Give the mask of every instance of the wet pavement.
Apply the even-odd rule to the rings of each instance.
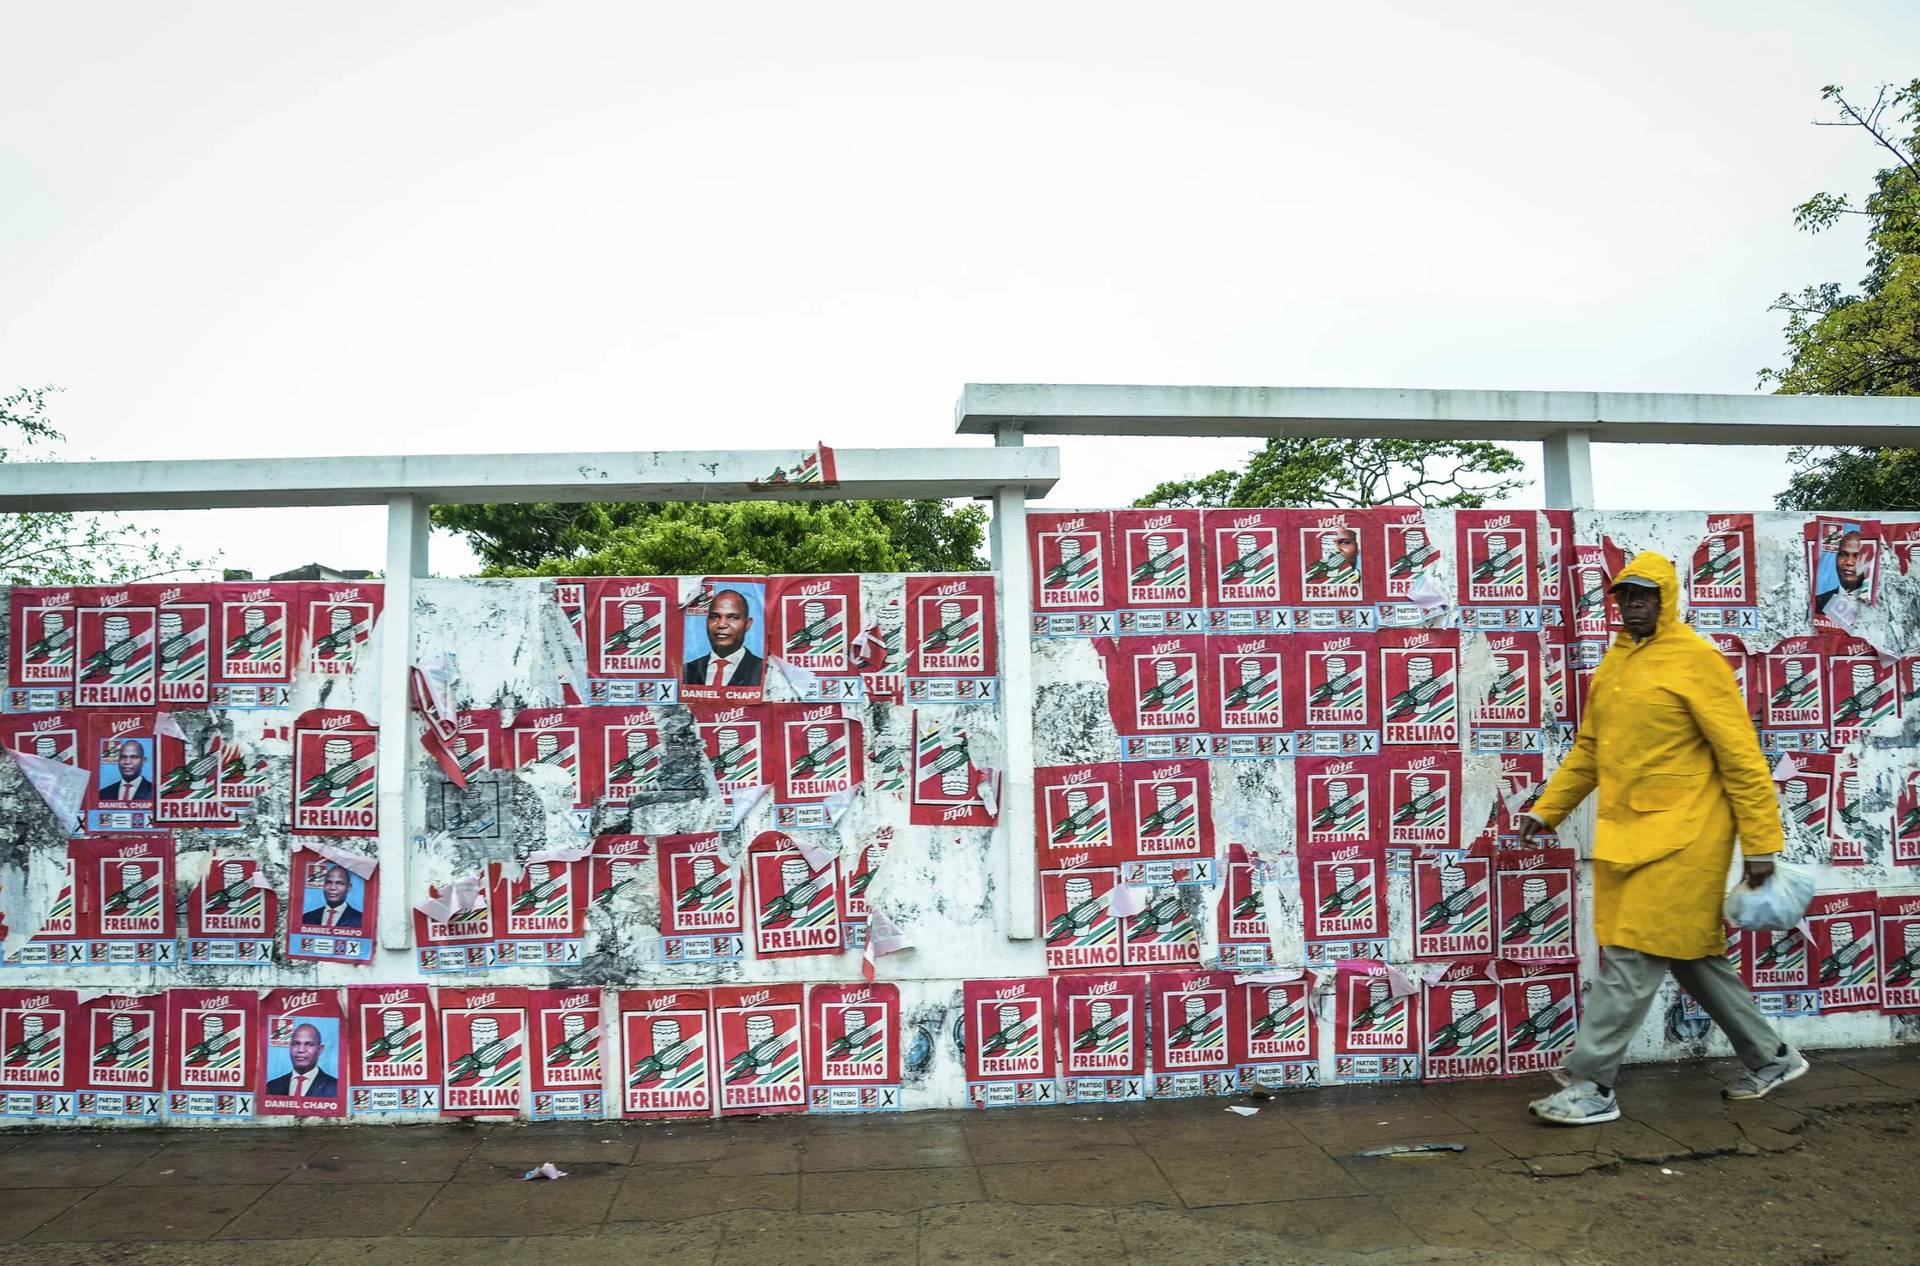
[[[1594,1238],[1594,1191],[1611,1177],[1684,1160],[1736,1184],[1801,1145],[1829,1115],[1904,1114],[1920,1097],[1920,1050],[1813,1053],[1813,1072],[1763,1103],[1727,1104],[1716,1091],[1739,1070],[1729,1061],[1629,1068],[1622,1078],[1620,1123],[1579,1129],[1541,1127],[1525,1115],[1524,1100],[1551,1090],[1545,1078],[1445,1086],[1331,1089],[1282,1097],[848,1119],[793,1117],[709,1121],[0,1133],[0,1259],[8,1266],[133,1262],[291,1266],[360,1261],[385,1263],[672,1262],[679,1266],[833,1264],[1365,1262],[1571,1263],[1609,1260]],[[1465,1144],[1465,1151],[1405,1158],[1359,1159],[1362,1149],[1421,1141]],[[548,1160],[571,1173],[564,1181],[520,1182],[522,1172]],[[1260,1106],[1253,1118],[1226,1112],[1227,1102]]]

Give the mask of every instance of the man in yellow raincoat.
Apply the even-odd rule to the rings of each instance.
[[[1760,884],[1784,840],[1774,786],[1738,686],[1719,650],[1680,620],[1678,578],[1672,562],[1643,551],[1617,575],[1611,588],[1624,627],[1595,672],[1576,743],[1521,825],[1522,840],[1558,826],[1591,792],[1599,791],[1598,824],[1592,863],[1595,931],[1603,962],[1590,987],[1575,1043],[1561,1076],[1565,1089],[1529,1105],[1534,1116],[1558,1125],[1595,1124],[1620,1117],[1613,1087],[1625,1051],[1669,970],[1726,1033],[1749,1072],[1722,1092],[1730,1098],[1759,1098],[1807,1071],[1807,1061],[1775,1032],[1724,955],[1723,896],[1737,833],[1748,883]]]

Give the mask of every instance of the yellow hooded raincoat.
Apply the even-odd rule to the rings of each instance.
[[[1662,602],[1655,634],[1640,641],[1620,633],[1596,671],[1575,745],[1530,812],[1555,827],[1597,786],[1600,800],[1593,866],[1597,942],[1668,958],[1697,959],[1724,953],[1722,907],[1737,830],[1744,855],[1776,854],[1784,844],[1775,790],[1739,688],[1719,650],[1680,620],[1678,578],[1673,564],[1656,553],[1641,552],[1614,578],[1643,577],[1658,583]]]

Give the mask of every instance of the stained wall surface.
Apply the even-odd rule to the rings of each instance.
[[[1009,598],[991,575],[422,582],[414,614],[417,706],[407,719],[379,716],[378,586],[317,583],[12,592],[0,786],[0,1099],[10,1120],[43,1124],[415,1119],[449,1113],[596,1116],[990,1107],[1540,1072],[1566,1049],[1590,970],[1589,810],[1542,848],[1519,849],[1514,821],[1569,747],[1590,669],[1611,636],[1594,581],[1643,548],[1676,560],[1694,624],[1723,643],[1775,768],[1792,860],[1815,868],[1822,894],[1803,933],[1733,936],[1728,947],[1788,1036],[1807,1047],[1912,1041],[1920,1011],[1920,779],[1920,575],[1907,574],[1910,525],[1781,515],[1251,511],[1033,513],[1029,627],[1003,628]],[[1032,798],[1040,937],[1009,940],[1005,799]],[[1632,1046],[1635,1060],[1725,1051],[1718,1032],[1670,987]],[[1002,699],[998,653],[1010,634],[1032,639],[1033,697]],[[1033,710],[1034,769],[1006,770],[1003,707]],[[716,682],[708,649],[743,606],[750,659]],[[404,796],[380,796],[376,743],[407,746]],[[404,813],[403,848],[379,848],[380,813]]]

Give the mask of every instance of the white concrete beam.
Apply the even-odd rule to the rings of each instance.
[[[386,949],[405,950],[412,944],[412,902],[417,899],[412,882],[412,839],[418,824],[410,820],[412,803],[406,774],[415,752],[415,725],[409,698],[413,613],[416,581],[428,573],[429,504],[420,497],[397,495],[388,499],[387,554],[380,636],[378,783],[379,832],[377,847],[384,892],[378,915],[379,942]]]
[[[759,486],[754,482],[795,461],[794,450],[685,452],[491,454],[20,464],[0,466],[0,512],[184,509],[388,504],[391,497],[412,495],[430,504],[698,500],[819,500],[990,496],[1011,484],[1036,497],[1050,490],[1060,475],[1057,449],[957,448],[835,449],[838,484]]]
[[[1014,940],[1031,940],[1037,933],[1036,846],[1033,788],[1034,750],[1031,605],[1025,495],[1018,487],[1003,488],[995,498],[991,528],[996,571],[999,575],[1001,694],[1006,751],[999,800],[998,828],[1004,847],[1005,935]]]
[[[1595,504],[1589,433],[1584,430],[1567,430],[1549,436],[1543,441],[1545,504],[1549,509],[1592,509]]]
[[[1920,398],[1544,391],[1042,384],[966,384],[955,408],[955,430],[967,434],[992,434],[1011,423],[1030,435],[1218,436],[1256,439],[1280,436],[1307,436],[1540,441],[1566,430],[1586,431],[1591,442],[1775,445],[1870,445],[1920,448]]]

